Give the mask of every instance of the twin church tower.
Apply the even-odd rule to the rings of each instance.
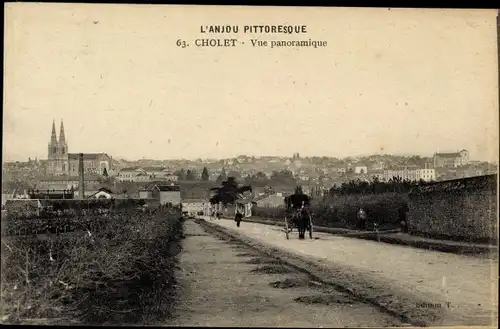
[[[56,133],[55,121],[53,121],[51,139],[48,145],[48,158],[49,168],[50,173],[62,175],[67,173],[68,169],[68,146],[66,141],[63,121],[61,120],[59,137],[58,141]]]
[[[58,159],[58,157],[62,155],[62,156],[67,157],[68,150],[68,146],[65,138],[64,125],[62,120],[61,120],[59,140],[57,138],[55,125],[55,121],[53,121],[51,138],[50,142],[48,146],[48,160],[54,159]]]
[[[59,138],[57,138],[55,122],[53,120],[51,138],[48,147],[48,174],[59,176],[61,175],[78,176],[78,165],[79,157],[78,153],[69,153],[65,133],[63,121],[61,119]],[[105,172],[107,173],[111,168],[112,158],[105,153],[84,153],[84,169],[86,173],[101,175]]]

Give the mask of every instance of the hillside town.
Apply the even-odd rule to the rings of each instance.
[[[23,1],[5,4],[5,47],[1,229],[0,322],[8,325],[209,327],[386,328],[479,326],[496,329],[498,309],[498,239],[498,89],[494,73],[500,41],[500,11],[393,8],[322,7],[299,10],[293,7],[104,5],[32,4]]]
[[[83,153],[86,197],[94,196],[104,189],[116,197],[131,198],[139,197],[140,192],[164,185],[179,185],[182,197],[190,202],[208,199],[208,189],[230,177],[234,177],[237,181],[253,186],[253,198],[260,198],[272,194],[286,195],[291,193],[296,186],[300,184],[306,193],[321,195],[332,187],[353,181],[371,182],[375,180],[383,182],[396,178],[406,181],[441,181],[492,174],[496,172],[496,164],[474,160],[467,150],[463,149],[448,153],[436,153],[431,157],[415,155],[405,156],[382,154],[343,158],[325,157],[308,157],[295,153],[289,157],[240,155],[233,158],[220,159],[172,160],[159,160],[151,159],[129,160],[114,157],[98,149],[96,153]],[[60,122],[59,137],[53,121],[46,159],[30,158],[24,162],[4,162],[2,170],[2,205],[10,198],[29,198],[28,191],[35,190],[48,190],[52,191],[73,190],[77,198],[79,189],[78,166],[78,153],[69,153],[70,147],[67,142],[63,122]]]

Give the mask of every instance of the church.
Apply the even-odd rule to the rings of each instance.
[[[68,144],[65,135],[63,121],[61,120],[59,139],[57,138],[55,124],[53,120],[51,138],[48,147],[48,164],[47,173],[50,175],[63,176],[78,176],[78,153],[68,153]],[[100,175],[105,175],[111,168],[112,158],[105,153],[84,153],[84,170],[85,174]]]

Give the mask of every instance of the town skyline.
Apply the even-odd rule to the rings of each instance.
[[[497,60],[495,40],[495,11],[479,10],[430,11],[333,8],[306,18],[291,9],[279,8],[281,13],[308,26],[309,37],[328,41],[331,47],[301,50],[236,48],[226,51],[176,47],[178,27],[182,25],[182,37],[188,41],[199,37],[198,25],[191,27],[171,7],[143,8],[138,11],[126,6],[47,4],[21,4],[6,7],[5,90],[3,125],[3,159],[46,158],[52,120],[63,118],[70,152],[103,152],[132,159],[169,159],[228,158],[239,154],[288,156],[296,152],[306,156],[346,157],[361,154],[410,154],[430,156],[436,152],[454,152],[466,148],[474,159],[492,162],[498,160],[498,76],[492,66]],[[210,7],[191,7],[191,20],[199,22],[224,21],[228,23],[248,21],[248,12],[234,8],[231,18]],[[274,10],[256,8],[253,15],[272,24],[282,23]]]
[[[234,154],[223,157],[193,157],[189,158],[175,157],[170,157],[156,158],[143,156],[139,158],[135,158],[128,156],[114,154],[105,150],[98,150],[87,152],[87,150],[75,152],[69,145],[68,147],[68,152],[73,153],[105,153],[116,159],[134,162],[135,161],[145,160],[162,161],[173,161],[180,160],[195,161],[199,159],[206,160],[216,160],[236,158],[241,156],[254,157],[273,157],[290,158],[297,153],[304,158],[323,157],[343,159],[350,158],[358,158],[374,156],[388,156],[405,157],[418,156],[422,158],[431,158],[438,153],[455,153],[467,148],[459,147],[452,149],[437,150],[431,153],[426,154],[422,154],[406,152],[396,153],[378,152],[358,154],[353,154],[341,156],[335,155],[326,155],[312,154],[305,151],[295,151],[290,154],[272,154],[244,153]],[[39,153],[36,155],[29,155],[26,157],[11,157],[7,154],[3,153],[4,162],[22,161],[26,161],[26,159],[47,159],[47,151],[44,155]],[[51,123],[55,125],[57,138],[58,140],[60,135],[59,126],[55,123],[58,121],[54,119]],[[478,159],[473,156],[472,155],[471,160],[476,161],[484,161],[492,163],[498,163],[495,161],[491,161],[483,159]],[[68,133],[64,132],[66,142],[68,142]],[[61,120],[57,123],[63,123],[65,120]]]

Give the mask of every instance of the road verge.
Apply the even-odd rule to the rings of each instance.
[[[419,307],[416,305],[423,305],[432,300],[432,296],[415,296],[409,293],[395,289],[391,283],[380,278],[375,279],[368,274],[348,268],[340,268],[325,264],[321,260],[306,258],[299,255],[290,253],[253,239],[239,233],[198,218],[195,221],[204,227],[208,232],[222,236],[229,240],[236,240],[269,256],[277,259],[298,270],[311,276],[314,280],[333,287],[340,291],[348,293],[358,300],[372,305],[384,312],[399,318],[400,320],[413,326],[443,325],[445,318],[449,318],[448,310],[441,308],[436,309]]]
[[[341,228],[331,228],[315,226],[313,231],[338,235],[346,237],[368,240],[377,241],[392,244],[403,245],[421,249],[425,249],[450,253],[470,255],[483,254],[493,254],[498,251],[498,247],[491,245],[470,243],[430,239],[414,236],[398,234],[398,230],[386,231],[378,233],[374,232],[362,232]],[[262,218],[245,218],[244,221],[276,226],[283,226],[283,224],[274,220]]]

